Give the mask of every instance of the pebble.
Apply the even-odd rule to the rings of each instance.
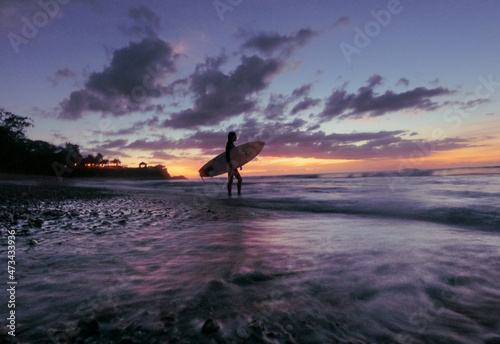
[[[174,325],[176,320],[175,316],[172,314],[170,314],[165,316],[160,320],[162,320],[165,326],[169,327]]]
[[[212,319],[208,319],[204,324],[202,328],[202,332],[207,335],[216,333],[220,328],[220,326],[217,321],[216,321]]]
[[[34,218],[33,224],[35,227],[40,228],[41,228],[44,222],[44,220],[40,218],[36,218],[35,220]]]

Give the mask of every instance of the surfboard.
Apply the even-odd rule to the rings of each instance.
[[[258,141],[250,142],[237,146],[230,151],[230,156],[233,167],[237,168],[244,165],[256,157],[262,150],[265,144],[264,142]],[[225,151],[208,162],[199,169],[200,177],[212,177],[229,172],[229,165],[226,160]]]

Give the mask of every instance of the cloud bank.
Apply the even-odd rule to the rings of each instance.
[[[150,105],[149,100],[159,97],[163,94],[162,84],[165,79],[176,71],[175,65],[177,56],[169,44],[160,39],[155,38],[151,39],[147,38],[139,42],[132,42],[126,47],[116,50],[110,63],[102,72],[95,72],[91,74],[84,88],[73,92],[59,104],[60,109],[58,117],[62,119],[75,120],[83,117],[86,112],[99,112],[116,116],[124,115],[134,111],[149,111],[156,109]]]
[[[399,94],[389,90],[382,94],[378,94],[374,92],[375,87],[381,84],[382,77],[378,75],[373,75],[367,80],[368,85],[363,87],[359,88],[357,93],[349,93],[344,89],[334,90],[326,101],[324,109],[318,116],[323,121],[328,121],[335,118],[341,120],[349,118],[376,117],[397,111],[414,109],[418,110],[429,111],[435,110],[447,103],[441,104],[432,100],[436,97],[453,94],[455,92],[445,88],[440,87],[432,88],[419,87]]]

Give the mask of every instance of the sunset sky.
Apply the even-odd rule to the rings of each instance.
[[[195,1],[61,0],[15,1],[0,0],[0,108],[33,119],[34,127],[27,130],[28,138],[60,145],[69,142],[80,145],[83,154],[101,153],[108,159],[118,158],[132,168],[142,162],[166,165],[171,174],[196,178],[198,169],[209,159],[223,151],[229,130],[238,132],[238,143],[260,140],[267,142],[261,155],[243,169],[244,175],[262,175],[500,165],[500,43],[500,2],[453,0],[430,1],[238,0]]]

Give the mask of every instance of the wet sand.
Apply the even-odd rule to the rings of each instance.
[[[8,336],[4,319],[0,332],[6,343],[175,343],[200,342],[227,342],[228,338],[221,338],[220,322],[212,318],[210,310],[202,302],[197,309],[191,309],[192,305],[178,305],[177,293],[187,286],[181,270],[188,268],[187,276],[198,279],[200,283],[190,281],[189,293],[184,295],[186,299],[191,299],[208,285],[214,294],[224,293],[224,286],[213,280],[205,270],[189,271],[189,261],[176,264],[177,278],[172,275],[173,284],[151,288],[141,282],[138,288],[134,281],[140,280],[152,270],[156,274],[166,274],[160,280],[169,279],[167,271],[161,271],[163,263],[149,256],[150,245],[157,239],[164,243],[172,233],[197,231],[203,226],[215,228],[221,222],[246,216],[243,209],[228,209],[225,205],[201,203],[191,196],[167,195],[163,192],[130,192],[88,187],[76,187],[70,183],[61,183],[53,179],[22,177],[11,180],[0,180],[0,234],[6,239],[7,231],[16,230],[16,259],[17,303],[16,338]],[[160,250],[171,251],[180,250],[179,255],[187,254],[192,260],[204,259],[191,252],[193,243],[175,233],[175,242],[169,247],[155,247]],[[249,319],[249,328],[261,328]],[[215,262],[207,261],[207,265],[219,269]],[[166,260],[176,260],[166,252]],[[2,247],[2,255],[7,256],[6,247]],[[223,317],[235,315],[229,313]]]

